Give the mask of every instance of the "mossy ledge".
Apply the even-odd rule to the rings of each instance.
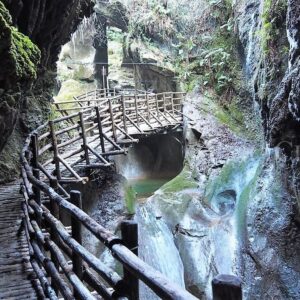
[[[21,33],[13,26],[9,11],[5,8],[4,4],[0,1],[0,55],[2,58],[3,67],[0,73],[0,80],[5,80],[8,82],[13,82],[14,80],[21,81],[35,80],[37,76],[37,68],[39,64],[41,56],[41,53],[38,47],[25,35]]]

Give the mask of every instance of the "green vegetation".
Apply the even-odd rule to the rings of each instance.
[[[11,16],[8,10],[7,10],[1,0],[0,2],[0,18],[3,18],[5,22],[9,25],[12,25],[12,21]]]
[[[178,50],[178,55],[175,63],[180,78],[185,83],[185,87],[188,91],[194,88],[198,83],[203,89],[210,88],[214,89],[218,97],[226,98],[230,96],[234,90],[235,82],[238,76],[238,65],[236,57],[235,43],[235,36],[233,30],[232,6],[230,1],[219,1],[210,1],[207,11],[199,25],[204,26],[201,34],[191,37],[187,40],[183,35],[178,36],[179,43],[175,46]],[[208,24],[215,24],[213,29],[206,24]]]
[[[189,168],[190,167],[185,166],[181,173],[173,179],[164,185],[162,186],[161,191],[164,193],[175,193],[187,189],[197,188],[198,186],[197,182],[193,179],[192,173]]]
[[[125,184],[125,202],[127,210],[129,214],[134,214],[135,212],[136,197],[136,193],[133,188],[133,187],[127,184],[126,186]]]
[[[243,108],[243,99],[239,99],[239,97],[235,96],[231,99],[225,103],[216,100],[216,95],[209,91],[205,91],[197,108],[205,113],[212,115],[221,123],[225,125],[233,132],[237,135],[243,138],[254,141],[259,142],[261,137],[260,133],[257,129],[260,124],[260,120],[259,118],[248,113],[246,108]]]
[[[279,82],[281,81],[286,71],[288,60],[289,44],[287,36],[286,26],[282,26],[286,23],[287,7],[287,1],[283,0],[265,0],[264,3],[262,16],[261,29],[256,33],[260,39],[262,51],[262,56],[266,77],[264,78],[257,77],[257,81],[255,84],[258,88],[259,98],[266,103],[267,103],[273,99],[277,90]]]
[[[231,131],[235,132],[236,134],[245,136],[250,137],[248,133],[244,131],[244,126],[246,122],[245,117],[242,111],[239,109],[237,104],[236,104],[232,101],[225,107],[220,107],[216,110],[215,110],[214,114],[219,121],[229,127]]]
[[[173,20],[172,21],[170,10],[165,7],[159,0],[144,1],[138,0],[140,1],[134,1],[134,5],[131,9],[130,20],[128,28],[129,36],[131,38],[150,38],[154,37],[161,40],[166,41],[175,35],[176,29]]]
[[[244,160],[238,161],[231,161],[226,164],[222,169],[220,173],[217,177],[211,178],[206,188],[205,199],[206,203],[210,203],[217,194],[227,189],[232,189],[236,191],[237,195],[236,203],[237,219],[239,236],[243,237],[243,232],[246,228],[246,216],[248,204],[254,196],[256,185],[259,177],[262,171],[263,165],[263,160],[258,152],[254,157],[250,157]]]
[[[261,38],[262,48],[265,54],[270,54],[280,38],[282,25],[285,19],[287,7],[287,1],[283,0],[265,0],[264,2],[262,18],[262,28],[258,33]]]
[[[65,81],[64,81],[58,95],[54,98],[57,102],[68,101],[72,101],[74,96],[77,96],[82,94],[87,91],[87,92],[93,89],[93,86],[85,82],[77,81],[73,79],[69,79]],[[64,108],[70,108],[74,105],[69,106],[65,105]]]
[[[40,51],[37,46],[33,44],[29,38],[21,33],[19,33],[16,29],[12,28],[12,42],[10,52],[15,62],[16,74],[19,78],[30,79],[30,78],[35,79],[37,75],[37,66],[40,60]]]
[[[40,51],[36,45],[32,43],[30,39],[26,36],[18,31],[12,24],[11,18],[9,13],[2,2],[0,0],[0,55],[4,64],[7,65],[9,70],[6,70],[10,77],[19,80],[26,80],[35,79],[37,75],[37,67],[39,63],[41,54],[40,55]]]

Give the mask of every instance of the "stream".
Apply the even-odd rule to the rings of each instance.
[[[174,139],[168,136],[163,136],[156,140],[144,140],[130,149],[127,156],[118,157],[116,161],[117,171],[127,179],[127,183],[133,190],[136,197],[135,213],[134,218],[138,222],[139,234],[139,257],[147,263],[165,275],[171,281],[188,290],[201,300],[208,300],[212,298],[211,281],[217,274],[231,274],[241,277],[244,267],[242,251],[245,244],[247,226],[246,222],[248,202],[253,196],[261,164],[261,156],[246,156],[229,160],[220,170],[218,174],[211,177],[204,184],[194,179],[193,173],[187,165],[183,168],[183,158],[179,159],[178,154],[183,153],[182,149],[176,149],[174,145],[180,146],[178,142],[171,144]],[[159,299],[151,290],[141,283],[140,288],[140,299],[146,300]],[[111,259],[105,254],[101,256],[108,264]],[[164,164],[167,159],[169,164]]]
[[[128,179],[129,186],[130,184],[136,193],[137,199],[140,202],[142,202],[153,195],[155,191],[156,191],[162,186],[166,183],[173,178],[130,178],[132,179]]]
[[[249,200],[255,187],[257,175],[259,173],[261,160],[259,157],[251,157],[240,160],[232,161],[222,169],[221,173],[207,184],[205,191],[205,197],[195,188],[187,188],[169,193],[167,191],[173,183],[186,180],[186,178],[181,178],[186,171],[181,172],[179,176],[174,179],[150,179],[134,180],[130,182],[137,193],[138,201],[135,218],[139,225],[139,241],[140,257],[149,264],[164,274],[172,281],[188,289],[201,299],[211,299],[211,280],[218,274],[230,274],[240,276],[243,268],[242,252],[244,245],[246,225],[246,211]],[[141,299],[158,299],[149,289],[141,284]],[[169,211],[173,211],[173,216]],[[181,210],[183,214],[178,214]]]

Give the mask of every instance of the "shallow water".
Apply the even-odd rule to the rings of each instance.
[[[172,179],[173,178],[138,178],[136,179],[130,179],[128,180],[129,184],[134,190],[137,194],[136,193],[138,201],[139,200],[147,198],[153,195],[155,191],[157,191],[159,188]]]

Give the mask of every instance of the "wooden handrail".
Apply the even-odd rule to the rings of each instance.
[[[96,106],[82,106],[77,113],[68,115],[67,109],[63,109],[65,116],[53,120],[31,132],[27,138],[21,154],[23,189],[29,245],[32,249],[32,262],[45,292],[50,299],[57,299],[53,292],[59,290],[65,299],[72,299],[76,297],[87,299],[94,299],[94,294],[87,290],[86,285],[92,288],[106,299],[127,297],[131,300],[138,299],[138,290],[137,281],[141,280],[163,299],[197,299],[189,293],[171,282],[163,275],[145,263],[126,247],[124,241],[107,230],[85,213],[77,202],[70,195],[62,185],[65,182],[85,182],[89,178],[81,177],[78,167],[94,168],[110,166],[109,156],[127,153],[121,145],[138,142],[134,135],[143,135],[165,128],[176,128],[183,123],[182,114],[175,115],[175,107],[164,102],[170,97],[173,104],[174,93],[161,93],[163,99],[152,93],[126,95],[121,92],[116,96],[109,96],[110,92],[96,90],[77,97],[71,103],[94,103]],[[81,238],[75,234],[82,225],[110,250],[113,255],[125,268],[124,279],[109,269],[80,244]],[[70,236],[60,219],[61,210],[70,214],[72,220],[73,236]],[[53,289],[49,288],[35,261],[36,259],[48,272],[54,283]],[[103,278],[115,291],[110,292],[89,270],[90,267]],[[50,201],[51,210],[39,201],[45,195]],[[50,235],[44,235],[41,229],[42,224],[50,227]],[[65,254],[72,259],[74,267],[66,266]],[[43,251],[47,248],[51,253],[51,261],[43,256]],[[65,277],[59,284],[59,267],[63,270]],[[74,289],[73,293],[66,284],[67,280]],[[167,116],[171,117],[175,124],[171,124]],[[55,163],[55,168],[50,169],[51,163]],[[54,156],[49,160],[50,150]],[[65,172],[69,172],[70,177],[66,177]],[[127,284],[133,284],[129,290]],[[40,170],[43,176],[38,175]],[[135,291],[129,294],[128,290]],[[85,154],[80,157],[81,152]]]

